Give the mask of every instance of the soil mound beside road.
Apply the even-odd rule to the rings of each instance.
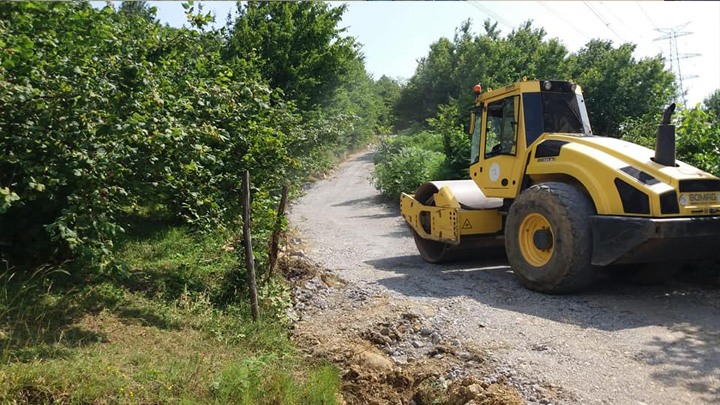
[[[482,351],[471,347],[465,347],[459,340],[441,336],[432,321],[436,313],[432,308],[418,308],[405,301],[389,301],[387,296],[376,291],[353,288],[332,272],[326,270],[306,256],[303,250],[291,247],[280,257],[280,267],[292,284],[293,308],[288,311],[288,317],[294,321],[293,338],[310,357],[335,363],[341,369],[343,402],[347,404],[390,404],[513,405],[525,403],[518,389],[520,383],[505,375],[493,373],[486,363]],[[545,395],[542,403],[552,403],[551,396]],[[299,239],[294,237],[292,241],[300,245]]]

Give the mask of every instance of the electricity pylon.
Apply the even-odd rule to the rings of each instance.
[[[698,77],[697,75],[691,75],[683,76],[682,74],[680,60],[699,56],[702,54],[696,53],[679,53],[677,38],[693,34],[691,31],[682,31],[690,22],[670,28],[657,28],[655,29],[665,35],[654,39],[654,41],[662,41],[667,40],[669,44],[669,55],[667,59],[671,71],[675,72],[678,81],[680,93],[684,106],[687,106],[686,94],[687,92],[684,87],[684,81],[687,80]],[[675,65],[672,63],[674,58]]]

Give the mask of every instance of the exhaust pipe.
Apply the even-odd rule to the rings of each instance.
[[[654,162],[667,166],[675,166],[676,149],[675,126],[670,123],[671,117],[676,107],[675,102],[665,109],[663,116],[662,122],[658,129],[658,134],[656,144]]]

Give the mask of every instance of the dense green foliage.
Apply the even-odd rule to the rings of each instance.
[[[615,49],[608,41],[592,40],[576,53],[569,53],[558,39],[546,39],[546,31],[527,22],[503,37],[497,29],[497,25],[486,21],[484,35],[471,35],[471,23],[467,21],[457,29],[454,39],[441,38],[431,45],[428,55],[421,59],[416,72],[403,90],[397,105],[398,126],[403,129],[413,124],[423,124],[438,112],[438,106],[449,103],[451,98],[456,98],[462,122],[468,124],[468,112],[473,102],[472,86],[480,82],[485,89],[499,87],[520,80],[523,76],[532,79],[574,80],[583,87],[594,132],[603,135],[620,136],[619,128],[623,120],[630,117],[640,117],[667,104],[673,95],[673,75],[663,69],[663,62],[660,56],[638,60],[632,57],[635,45],[625,44]]]
[[[436,179],[440,172],[445,156],[440,152],[435,151],[416,146],[400,146],[395,153],[391,152],[376,165],[373,174],[374,185],[385,195],[394,198],[399,198],[401,192],[412,192],[421,184],[430,179]],[[402,138],[392,138],[384,141],[386,150],[397,148],[393,143],[406,143]]]
[[[383,194],[392,198],[399,198],[400,192],[413,192],[419,185],[429,180],[454,180],[468,177],[470,150],[470,140],[467,133],[463,132],[463,127],[455,100],[451,99],[448,105],[439,105],[436,116],[427,120],[431,130],[416,133],[411,129],[402,134],[382,139],[374,156],[375,168],[373,174],[373,179],[376,186]]]
[[[243,7],[231,33],[203,28],[210,19],[186,3],[191,29],[163,27],[139,9],[123,5],[118,13],[110,5],[99,11],[84,3],[3,3],[0,7],[0,30],[4,52],[0,54],[0,101],[5,107],[0,112],[0,253],[15,262],[70,258],[77,254],[102,268],[110,264],[112,243],[128,224],[125,218],[145,211],[206,230],[232,228],[239,216],[239,188],[241,172],[247,168],[254,179],[258,212],[265,212],[275,204],[271,196],[285,181],[295,182],[311,172],[326,168],[332,156],[365,144],[379,127],[377,119],[384,107],[373,80],[367,75],[352,38],[342,37],[337,24],[344,8],[315,3],[250,3]],[[319,104],[319,94],[334,102],[334,108],[299,109],[295,105]],[[300,43],[285,46],[288,32]],[[258,37],[247,35],[247,29],[265,33]],[[293,74],[281,81],[282,72]]]
[[[621,126],[622,122],[628,119],[638,118],[650,113],[661,111],[671,102],[674,92],[674,75],[664,69],[662,57],[645,58],[638,61],[632,56],[635,46],[631,44],[624,44],[615,49],[609,41],[592,40],[582,49],[569,57],[567,61],[568,69],[565,78],[574,80],[582,86],[593,132],[602,135],[618,137],[622,135]]]
[[[720,120],[720,89],[716,90],[710,95],[705,99],[703,103],[707,111],[715,115]]]
[[[155,21],[156,11],[157,11],[155,7],[149,7],[146,1],[123,1],[120,5],[119,12],[124,13],[136,15],[141,17],[150,21]]]
[[[720,120],[710,112],[697,108],[683,110],[675,117],[676,123],[676,151],[677,159],[689,164],[707,171],[720,177]],[[627,120],[623,128],[624,133],[623,139],[651,148],[655,147],[657,128],[662,118],[662,113],[658,113],[634,120]]]
[[[328,4],[319,2],[295,2],[288,4],[277,2],[247,2],[242,5],[238,3],[240,14],[231,31],[226,51],[228,58],[237,57],[243,58],[254,54],[258,56],[257,64],[273,88],[281,88],[303,108],[319,105],[327,105],[332,100],[330,96],[341,84],[345,83],[353,61],[358,59],[358,46],[353,38],[341,35],[344,30],[336,28],[347,6],[332,7]]]
[[[470,143],[468,136],[462,130],[462,125],[458,117],[457,105],[452,99],[450,105],[439,105],[439,113],[428,121],[432,130],[416,133],[409,129],[406,133],[382,139],[373,158],[376,166],[373,172],[373,180],[376,187],[386,196],[397,200],[401,192],[412,192],[420,185],[429,180],[449,180],[466,178],[468,174]]]
[[[428,119],[428,123],[432,130],[441,135],[443,142],[443,152],[445,156],[441,178],[448,180],[463,178],[467,177],[469,173],[470,140],[468,134],[463,131],[463,127],[457,105],[454,99],[450,99],[450,104],[438,106],[438,112],[436,117]]]
[[[394,136],[390,136],[382,138],[373,156],[373,160],[375,164],[388,160],[391,156],[398,154],[403,148],[410,147],[417,147],[428,151],[439,152],[443,152],[443,146],[442,137],[437,133],[429,131],[423,131],[418,133],[402,133]]]
[[[207,29],[213,17],[189,2],[184,4],[190,28],[177,29],[161,25],[144,2],[109,4],[99,10],[86,3],[0,2],[0,188],[0,343],[3,355],[0,365],[0,402],[147,403],[244,403],[333,404],[340,383],[335,369],[301,359],[288,336],[284,313],[290,301],[286,284],[266,276],[267,244],[275,223],[280,187],[288,182],[294,192],[314,174],[329,169],[342,155],[363,146],[389,126],[394,82],[375,81],[367,73],[357,44],[336,27],[345,8],[319,3],[250,3],[239,7],[239,13],[224,29]],[[258,323],[250,321],[246,305],[244,254],[239,237],[241,210],[240,188],[242,171],[249,170],[252,178],[252,232],[262,317]]]
[[[0,219],[4,231],[2,237],[10,252],[48,255],[40,249],[65,249],[87,255],[107,255],[113,237],[122,230],[119,216],[124,212],[159,206],[171,217],[205,226],[215,226],[224,219],[235,217],[239,209],[236,194],[241,169],[251,169],[253,175],[265,177],[269,186],[278,184],[288,163],[288,132],[295,119],[292,110],[256,79],[249,79],[240,68],[222,63],[220,34],[186,30],[169,30],[131,14],[114,12],[109,6],[100,12],[85,4],[5,3],[0,10],[9,49],[2,57],[3,84],[0,96],[5,107],[0,114],[1,184],[19,197]]]
[[[543,29],[533,29],[530,23],[525,24],[502,39],[496,25],[486,21],[484,25],[485,35],[472,36],[471,23],[469,19],[457,29],[453,41],[443,37],[431,45],[428,55],[420,59],[416,72],[409,80],[401,95],[397,105],[398,124],[402,129],[414,123],[424,124],[426,119],[433,117],[437,113],[439,105],[448,103],[452,97],[457,99],[460,110],[464,112],[471,107],[473,99],[472,86],[479,82],[486,88],[495,88],[519,80],[524,76],[531,78],[538,77],[558,77],[564,64],[564,60],[567,50],[556,40],[544,41],[545,33]]]
[[[376,83],[376,91],[382,103],[381,107],[379,109],[378,119],[379,131],[382,134],[387,134],[391,133],[393,127],[397,121],[397,118],[395,110],[395,105],[400,96],[401,90],[401,85],[395,80],[389,77],[383,75]]]

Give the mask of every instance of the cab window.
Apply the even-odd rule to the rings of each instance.
[[[526,140],[526,145],[530,145],[538,139],[542,133],[569,133],[578,136],[591,136],[592,132],[584,100],[581,94],[567,93],[536,92],[536,93],[523,93],[524,117],[524,124]]]
[[[474,112],[475,119],[472,138],[471,141],[471,150],[470,163],[472,164],[477,163],[479,159],[480,145],[481,131],[482,129],[481,110]]]
[[[485,149],[484,154],[485,158],[503,154],[508,155],[514,155],[516,151],[517,131],[517,123],[515,111],[515,97],[511,97],[488,104],[487,109]]]

